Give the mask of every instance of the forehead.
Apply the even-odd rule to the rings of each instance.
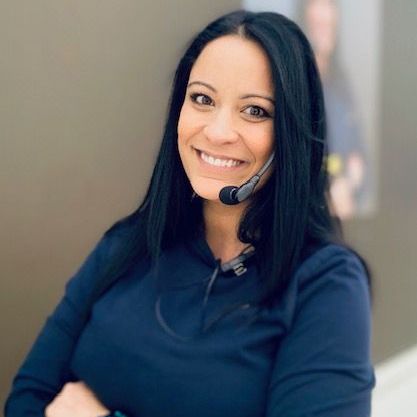
[[[269,61],[265,52],[256,42],[250,40],[244,39],[237,35],[228,35],[216,39],[208,44],[202,51],[194,64],[190,74],[190,81],[203,81],[209,83],[215,88],[224,89],[222,88],[235,89],[241,91],[250,92],[247,90],[254,90],[273,93],[273,84]]]

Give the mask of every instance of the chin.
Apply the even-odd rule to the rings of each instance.
[[[207,179],[200,180],[191,181],[191,185],[195,193],[202,198],[208,200],[215,201],[219,201],[219,194],[222,188],[231,184],[226,184],[223,182],[217,180]]]

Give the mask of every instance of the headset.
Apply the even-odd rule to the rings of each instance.
[[[253,192],[262,175],[263,175],[272,163],[275,153],[274,151],[256,175],[252,176],[249,180],[239,187],[235,186],[227,186],[221,189],[219,193],[219,198],[221,202],[227,205],[234,205],[238,204],[248,198]]]

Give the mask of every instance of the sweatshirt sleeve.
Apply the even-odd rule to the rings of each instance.
[[[269,388],[266,417],[370,417],[371,391],[375,384],[374,373],[370,358],[370,342],[371,326],[370,297],[366,273],[358,257],[346,248],[336,245],[329,245],[310,257],[300,268],[295,277],[298,283],[296,304],[291,328],[277,351]]]
[[[71,380],[69,366],[72,353],[84,324],[83,312],[86,311],[86,306],[99,277],[103,262],[109,251],[109,245],[108,238],[103,237],[84,262],[78,271],[67,283],[64,296],[46,321],[36,340],[17,373],[13,381],[12,388],[6,401],[4,411],[5,417],[43,417],[45,408],[53,399],[65,383]]]

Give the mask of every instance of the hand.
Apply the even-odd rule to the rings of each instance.
[[[95,395],[83,381],[66,383],[63,388],[50,404],[45,408],[45,417],[92,417],[105,416],[111,412],[97,399]]]

